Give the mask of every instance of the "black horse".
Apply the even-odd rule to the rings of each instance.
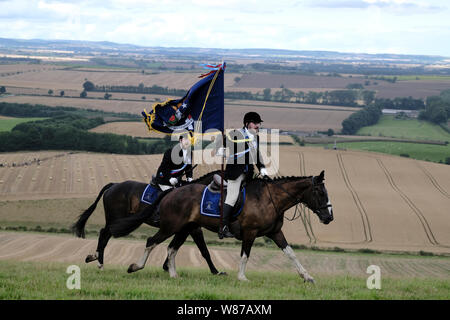
[[[140,214],[149,208],[149,205],[140,201],[147,184],[134,181],[126,181],[121,183],[109,183],[103,187],[94,203],[80,215],[76,223],[73,224],[72,229],[76,236],[83,238],[85,237],[85,225],[87,221],[96,208],[97,205],[103,195],[103,200],[106,224],[100,231],[96,252],[87,256],[85,262],[87,263],[98,260],[98,267],[103,270],[104,260],[104,251],[111,236],[110,225],[124,218]],[[169,246],[174,247],[178,249],[185,241],[190,234],[207,263],[212,274],[217,274],[220,272],[215,268],[206,245],[201,227],[190,229],[188,233],[183,232],[175,236]],[[213,171],[191,182],[203,185],[207,185],[212,181],[213,177],[219,171]],[[155,227],[159,227],[159,222],[149,218],[142,222]],[[163,265],[164,270],[168,272],[168,258]],[[170,190],[164,193],[172,192]]]
[[[238,280],[246,280],[245,271],[251,248],[256,237],[266,236],[273,240],[282,251],[291,259],[300,275],[306,281],[313,282],[313,279],[298,261],[292,249],[288,244],[281,229],[284,221],[284,212],[298,203],[303,203],[317,215],[322,223],[327,224],[333,220],[333,212],[324,183],[324,170],[319,176],[301,177],[283,177],[272,180],[260,179],[255,179],[248,182],[246,188],[246,200],[242,212],[231,226],[231,228],[237,239],[242,240],[241,258],[238,276]],[[148,238],[144,254],[138,263],[130,265],[128,272],[134,272],[144,268],[148,257],[153,248],[174,234],[187,233],[201,226],[215,232],[219,230],[220,219],[200,214],[200,203],[205,185],[191,184],[175,190],[160,198],[159,207],[161,218],[159,231],[152,237]],[[148,213],[144,210],[141,214],[119,221],[111,226],[113,236],[122,236],[134,230],[147,219]],[[171,277],[177,277],[174,260],[178,249],[169,245],[168,250],[168,260],[169,272]]]

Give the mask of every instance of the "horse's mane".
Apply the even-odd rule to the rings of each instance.
[[[209,177],[215,174],[220,172],[220,170],[214,170],[216,171],[212,171],[192,181],[189,183],[193,183],[192,184],[197,182],[207,177]]]
[[[280,182],[284,182],[295,181],[303,179],[310,179],[314,176],[282,176],[267,180],[265,179],[260,177],[252,179],[252,181],[258,181],[262,182],[263,181],[273,183]],[[192,183],[196,183],[199,181],[211,176],[215,174],[219,174],[221,170],[216,170],[208,173],[190,182]]]
[[[265,181],[274,183],[279,182],[284,182],[295,181],[303,179],[310,179],[314,176],[281,176],[273,179],[268,180],[264,180],[266,179],[260,177],[258,178],[253,179],[253,180],[260,181]]]

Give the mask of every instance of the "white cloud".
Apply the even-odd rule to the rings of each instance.
[[[306,0],[302,1],[288,0],[283,1],[257,0],[244,1],[238,0],[205,0],[114,0],[108,1],[86,0],[68,1],[46,0],[35,1],[13,0],[0,2],[0,25],[2,37],[25,38],[103,40],[151,46],[172,46],[185,47],[189,46],[231,48],[277,48],[303,50],[361,51],[382,52],[389,50],[402,50],[406,53],[450,55],[449,33],[450,27],[450,11],[446,1],[432,0]]]

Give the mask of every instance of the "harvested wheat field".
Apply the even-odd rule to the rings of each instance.
[[[303,266],[314,275],[349,275],[365,278],[367,266],[373,264],[380,266],[383,271],[383,275],[392,278],[428,278],[447,279],[450,266],[449,259],[438,257],[425,259],[418,257],[409,257],[381,255],[377,256],[356,254],[350,255],[305,251],[299,251],[298,256]],[[0,232],[0,260],[28,261],[41,262],[51,261],[72,264],[79,264],[83,262],[87,255],[95,252],[97,244],[97,238],[81,239],[67,236],[46,235],[29,233],[7,232]],[[122,265],[124,273],[129,264],[138,260],[141,256],[145,247],[145,241],[112,239],[105,250],[105,269],[109,269],[109,265]],[[254,247],[247,265],[247,271],[272,271],[296,273],[291,262],[279,249],[267,249]],[[232,272],[238,268],[240,248],[210,246],[209,250],[212,259],[218,270]],[[196,245],[187,244],[181,247],[176,257],[177,265],[182,268],[193,267],[208,270],[207,265]],[[162,267],[167,255],[167,243],[162,243],[153,250],[147,262],[147,267]],[[96,262],[92,262],[91,267],[96,268]]]
[[[412,97],[416,99],[424,99],[428,96],[437,95],[442,91],[450,88],[450,83],[447,79],[425,80],[404,80],[393,83],[385,81],[371,79],[366,86],[367,79],[361,76],[349,77],[318,76],[300,75],[285,75],[260,72],[254,72],[256,73],[244,74],[239,82],[234,86],[243,90],[251,89],[255,90],[260,89],[261,91],[265,88],[270,88],[275,92],[282,86],[297,91],[302,91],[306,92],[311,91],[317,92],[324,91],[340,90],[345,89],[347,85],[356,83],[364,85],[367,90],[377,91],[377,98]]]
[[[154,74],[142,74],[140,70],[132,71],[124,71],[120,72],[112,71],[95,72],[79,70],[55,70],[56,68],[51,69],[51,67],[41,68],[37,67],[35,72],[28,71],[27,73],[17,73],[9,71],[10,74],[4,76],[2,82],[9,86],[36,88],[77,90],[81,88],[86,79],[92,82],[96,85],[103,86],[101,85],[137,86],[142,82],[147,88],[155,85],[166,87],[186,90],[198,81],[198,77],[202,71],[191,73],[186,73],[166,72]],[[228,74],[224,82],[225,87],[232,87],[234,84],[234,78],[241,74]],[[17,66],[17,70],[21,69]],[[6,69],[11,71],[11,68]]]
[[[335,220],[328,225],[321,224],[315,215],[306,210],[300,219],[290,222],[286,220],[283,228],[289,243],[315,245],[321,247],[339,247],[352,249],[367,248],[376,250],[417,252],[422,251],[450,254],[450,220],[447,213],[450,202],[450,169],[445,165],[367,152],[328,150],[317,148],[281,146],[279,163],[268,164],[269,173],[273,175],[279,170],[280,175],[316,175],[325,170],[326,184],[333,207]],[[142,156],[59,152],[21,152],[0,154],[0,196],[1,202],[20,206],[20,200],[85,198],[93,201],[102,187],[107,183],[128,180],[147,182],[161,161],[161,155],[146,155]],[[193,176],[198,177],[214,169],[218,169],[220,165],[199,165]],[[13,212],[2,212],[1,217],[6,221],[18,219]],[[290,209],[285,217],[292,217],[295,209]],[[37,216],[45,218],[45,214],[35,212]],[[104,216],[98,208],[95,215]],[[68,226],[73,221],[67,221]]]
[[[373,153],[289,147],[282,148],[281,171],[282,175],[318,174],[321,170],[325,170],[326,184],[333,207],[335,220],[328,225],[321,224],[313,213],[306,213],[306,223],[286,223],[284,227],[288,239],[294,238],[299,240],[323,245],[353,248],[361,247],[384,250],[395,250],[414,251],[425,250],[450,253],[450,221],[447,208],[450,204],[450,171],[447,166],[438,164]],[[286,215],[292,216],[293,208]],[[309,233],[305,232],[305,224]]]

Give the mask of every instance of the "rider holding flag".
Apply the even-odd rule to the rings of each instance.
[[[154,181],[162,191],[164,191],[174,187],[179,183],[183,175],[186,175],[187,181],[191,182],[193,177],[192,162],[192,153],[191,142],[187,133],[179,136],[179,143],[173,147],[165,151],[162,161],[157,171],[156,176]]]
[[[235,237],[230,231],[229,224],[230,216],[238,199],[241,183],[248,177],[253,177],[254,169],[254,165],[258,166],[259,171],[262,176],[267,176],[267,171],[263,162],[259,149],[259,139],[258,134],[260,126],[263,121],[258,113],[254,112],[249,112],[244,115],[243,121],[244,127],[240,129],[233,130],[226,135],[226,147],[230,149],[225,170],[225,178],[227,181],[227,193],[223,209],[222,223],[223,227],[219,231],[219,238],[230,237]],[[217,155],[224,155],[225,149],[223,148],[219,148]]]

